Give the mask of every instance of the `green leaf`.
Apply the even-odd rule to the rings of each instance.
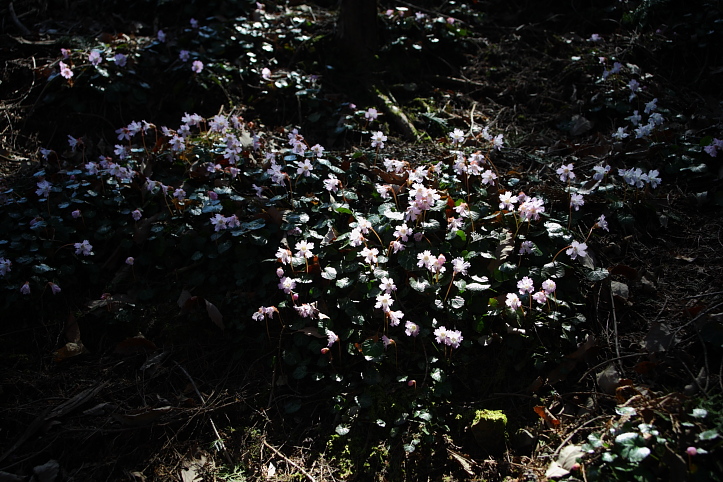
[[[370,339],[366,339],[362,344],[362,352],[364,356],[368,359],[377,359],[382,356],[384,352],[384,348],[383,343],[374,341]]]
[[[322,278],[329,280],[333,280],[336,279],[337,273],[336,269],[332,267],[325,267],[321,274]]]
[[[650,455],[651,451],[648,447],[639,447],[637,446],[624,449],[621,452],[621,456],[634,463],[638,463]]]
[[[260,218],[253,221],[241,223],[241,229],[245,231],[249,231],[256,230],[260,229],[264,227],[266,223],[263,219]]]
[[[299,365],[301,366],[297,366],[292,375],[294,379],[300,379],[304,378],[307,374],[307,367],[304,365]]]
[[[717,430],[712,429],[714,430],[709,430],[702,432],[698,435],[699,440],[704,441],[708,440],[712,440],[716,438],[720,435]]]
[[[417,411],[414,413],[414,417],[418,418],[427,422],[428,422],[432,420],[432,416],[428,411],[420,410],[421,411]]]
[[[483,291],[488,289],[492,286],[490,284],[472,283],[468,283],[465,287],[466,290],[475,291]]]
[[[410,286],[415,290],[419,292],[424,292],[430,285],[425,279],[418,280],[414,278],[410,278],[409,281]]]
[[[585,275],[588,280],[596,282],[596,281],[600,281],[608,277],[609,273],[607,269],[603,268],[597,268],[587,272]]]
[[[37,274],[41,274],[53,271],[55,270],[49,266],[45,264],[39,264],[35,266],[33,266],[32,270]]]
[[[450,304],[451,304],[452,308],[457,309],[463,308],[465,301],[463,298],[459,296],[455,296],[455,297],[451,299]]]
[[[431,370],[430,375],[433,380],[437,382],[443,382],[446,377],[445,373],[444,372],[441,368],[435,368]]]

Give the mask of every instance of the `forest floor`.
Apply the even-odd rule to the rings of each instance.
[[[267,127],[300,126],[306,136],[338,152],[359,145],[362,135],[352,130],[341,134],[323,120],[340,105],[381,106],[372,85],[387,94],[406,113],[420,136],[406,139],[404,129],[389,121],[390,152],[414,151],[421,161],[439,156],[438,141],[456,127],[491,126],[508,140],[498,159],[499,168],[533,177],[566,161],[588,170],[601,161],[656,163],[662,144],[723,135],[722,57],[677,16],[687,12],[653,11],[637,24],[622,24],[625,7],[570,9],[567,2],[520,2],[524,6],[479,1],[470,8],[485,20],[465,23],[460,5],[397,2],[431,17],[455,17],[468,32],[447,42],[445,51],[426,46],[413,56],[414,31],[386,23],[381,36],[384,47],[370,71],[333,62],[335,10],[314,4],[269,4],[261,37],[272,49],[256,51],[260,59],[278,58],[275,72],[314,74],[320,88],[312,99],[253,83],[249,73],[222,87],[196,84],[184,91],[163,93],[164,86],[133,105],[91,97],[92,107],[74,110],[48,92],[48,68],[67,43],[124,35],[133,43],[154,35],[160,21],[168,31],[183,28],[191,15],[147,12],[132,18],[111,7],[107,12],[81,1],[66,11],[46,1],[4,8],[0,39],[0,131],[0,171],[5,189],[33,170],[40,160],[40,148],[63,149],[68,134],[113,142],[113,127],[142,118],[175,123],[190,108],[208,118],[230,104]],[[322,394],[274,387],[275,373],[265,361],[245,359],[236,344],[194,319],[173,318],[187,326],[165,326],[151,339],[138,339],[101,327],[82,327],[88,353],[67,359],[56,354],[67,331],[61,321],[42,320],[15,325],[13,313],[2,313],[0,372],[0,480],[229,480],[369,480],[351,454],[346,457],[327,443],[332,419]],[[491,401],[508,406],[516,431],[503,454],[489,454],[457,440],[448,440],[446,453],[437,452],[434,466],[414,473],[418,480],[546,480],[546,471],[563,446],[620,421],[616,403],[648,410],[665,437],[687,446],[686,429],[680,425],[693,400],[705,400],[711,417],[723,417],[723,308],[723,229],[720,156],[709,159],[705,173],[661,171],[662,185],[650,195],[654,208],[627,230],[607,234],[595,254],[597,264],[607,268],[614,284],[597,285],[586,293],[588,331],[594,343],[547,374],[544,417],[532,411],[542,403],[536,391],[488,394]],[[663,138],[621,152],[610,137],[625,116],[608,103],[599,76],[618,58],[665,110],[670,127]],[[665,464],[672,480],[695,479],[685,448],[670,446]],[[278,408],[285,396],[301,399],[305,408],[296,415],[283,415]],[[201,23],[227,26],[245,21],[198,13]],[[285,41],[279,31],[298,27],[301,42]],[[178,310],[173,300],[148,316],[160,317]],[[720,474],[720,463],[706,458],[701,465]],[[216,56],[248,55],[248,50],[229,51]],[[609,60],[602,64],[589,53],[593,50]],[[378,480],[395,480],[379,468]],[[152,65],[144,76],[152,84]]]

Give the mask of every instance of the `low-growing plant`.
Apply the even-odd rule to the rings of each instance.
[[[504,141],[486,128],[470,132],[455,129],[447,139],[448,156],[418,165],[384,156],[386,135],[373,131],[369,148],[349,153],[329,153],[319,144],[311,146],[296,128],[282,139],[235,115],[217,115],[210,119],[186,113],[178,130],[141,121],[119,128],[113,153],[92,149],[84,139],[70,138],[68,155],[43,150],[43,166],[34,177],[3,192],[2,273],[6,290],[5,309],[44,305],[71,291],[69,309],[83,315],[102,306],[117,320],[132,320],[135,307],[176,301],[186,311],[200,307],[217,325],[277,348],[279,378],[326,383],[332,394],[357,393],[337,400],[340,433],[371,423],[398,437],[409,454],[419,441],[451,426],[440,408],[472,383],[480,394],[500,385],[521,389],[530,380],[511,381],[511,372],[524,370],[533,358],[538,369],[557,361],[583,340],[585,319],[579,283],[582,278],[596,283],[608,275],[588,254],[589,244],[609,227],[604,214],[585,212],[585,197],[597,189],[603,192],[658,187],[657,171],[621,170],[619,178],[601,166],[581,183],[572,163],[560,166],[544,195],[512,191],[520,179],[507,177],[496,167]],[[288,414],[302,406],[292,398],[283,407]],[[375,111],[371,108],[366,115],[373,123]]]

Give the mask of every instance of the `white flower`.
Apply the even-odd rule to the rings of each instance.
[[[386,277],[382,277],[380,284],[380,288],[386,293],[390,293],[397,290],[397,288],[392,278]]]
[[[304,159],[304,161],[302,162],[297,162],[297,174],[302,175],[306,177],[310,176],[313,169],[313,167],[309,159]]]
[[[341,186],[341,181],[332,174],[330,173],[328,178],[324,180],[324,186],[328,191],[336,193],[338,191],[340,184]]]
[[[351,231],[349,236],[350,240],[349,244],[354,247],[359,246],[364,243],[366,239],[363,235],[360,228],[356,227]]]
[[[278,285],[279,289],[283,289],[286,294],[290,294],[292,291],[296,286],[296,282],[294,279],[287,277],[282,277]]]
[[[404,223],[401,225],[396,226],[394,231],[393,236],[400,239],[405,242],[408,241],[408,237],[412,235],[413,231]]]
[[[463,131],[457,128],[451,133],[449,135],[454,145],[455,144],[461,144],[463,143],[465,139],[465,135]]]
[[[593,179],[597,181],[599,181],[603,179],[606,174],[610,171],[611,167],[608,165],[604,166],[600,165],[597,165],[593,167],[594,174],[593,175]]]
[[[572,194],[571,196],[570,203],[570,207],[575,209],[575,211],[579,211],[580,207],[585,204],[584,199],[582,194]]]
[[[377,148],[381,149],[384,148],[384,142],[387,141],[387,136],[386,136],[381,132],[379,131],[372,134],[372,141],[371,145],[373,148]]]
[[[493,184],[496,179],[497,179],[497,175],[493,172],[491,170],[487,170],[482,173],[481,178],[481,183],[484,184]]]
[[[519,251],[519,255],[532,254],[534,249],[534,244],[532,241],[526,240],[521,243],[521,246]]]
[[[621,140],[626,138],[630,135],[626,132],[626,128],[622,127],[618,127],[617,132],[613,133],[612,137],[617,140]]]
[[[660,171],[656,170],[650,170],[647,175],[647,179],[651,187],[651,188],[655,189],[661,183],[661,179],[658,176]]]
[[[444,344],[448,344],[448,332],[446,328],[447,327],[441,326],[434,330],[434,333],[437,343]]]
[[[534,290],[534,284],[532,279],[526,276],[517,282],[517,288],[521,294],[532,293]]]
[[[547,295],[549,295],[555,292],[556,288],[556,284],[553,280],[549,279],[542,283],[542,289],[544,290]]]
[[[365,263],[372,265],[377,263],[377,256],[379,252],[377,248],[370,248],[366,247],[361,250],[360,255],[365,258]]]
[[[416,336],[418,335],[420,330],[419,326],[415,323],[410,321],[406,321],[405,324],[405,334],[408,336]]]
[[[513,293],[508,293],[506,296],[506,300],[505,302],[507,306],[514,310],[516,310],[521,307],[521,302],[518,297],[517,294]]]
[[[576,176],[573,170],[573,164],[571,163],[567,165],[563,165],[559,168],[558,168],[556,172],[560,177],[560,181],[565,182],[572,181]]]
[[[547,300],[547,296],[545,292],[543,291],[539,291],[532,295],[532,297],[536,302],[540,304],[544,304]]]
[[[607,222],[604,214],[601,214],[597,222],[596,223],[597,226],[606,231],[609,231],[608,223]]]
[[[314,249],[314,243],[308,242],[303,240],[296,243],[295,248],[297,251],[295,256],[300,257],[309,258],[313,256],[312,250]]]
[[[279,247],[275,255],[279,261],[283,264],[290,264],[292,260],[292,254],[290,250],[282,247]]]
[[[453,271],[455,275],[458,274],[467,275],[467,269],[472,265],[460,257],[459,257],[452,260]]]
[[[378,295],[377,294],[375,308],[381,308],[385,312],[390,311],[390,308],[394,301],[391,297],[391,294],[385,292]]]
[[[390,322],[390,326],[397,326],[400,324],[401,320],[404,316],[403,312],[399,310],[395,311],[390,310],[386,312],[386,313],[389,318]]]
[[[510,211],[514,211],[514,206],[519,200],[510,192],[508,191],[503,194],[500,194],[499,197],[500,200],[499,209],[505,209]]]
[[[436,258],[433,256],[429,250],[426,250],[421,253],[417,254],[418,261],[417,266],[420,267],[425,267],[429,269],[432,264],[436,262]]]
[[[571,246],[566,250],[566,254],[570,256],[574,261],[578,257],[584,257],[587,255],[586,251],[587,247],[586,243],[580,243],[576,241],[572,241]]]
[[[85,256],[89,256],[93,254],[92,251],[93,247],[88,240],[85,240],[80,243],[74,243],[75,253],[77,255],[81,254]]]

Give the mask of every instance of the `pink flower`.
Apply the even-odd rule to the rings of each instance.
[[[12,262],[11,261],[4,258],[0,257],[0,276],[4,276],[8,273],[7,272],[11,271]]]
[[[283,290],[286,294],[290,294],[292,291],[296,286],[296,282],[294,279],[287,277],[283,277],[278,284],[279,289]]]
[[[31,291],[30,289],[29,282],[26,281],[21,287],[20,290],[21,293],[25,295],[29,295]]]
[[[196,73],[196,74],[200,73],[203,69],[204,68],[204,64],[199,60],[197,60],[193,62],[192,67],[192,71]]]
[[[97,50],[92,50],[88,58],[90,62],[93,66],[97,66],[102,62],[102,58],[101,53]]]
[[[542,288],[548,296],[556,291],[556,284],[553,280],[549,279],[542,283]]]
[[[134,257],[127,257],[125,261],[126,264],[130,266],[133,266],[134,264]]]
[[[36,193],[39,197],[47,198],[49,195],[51,189],[51,185],[48,181],[44,180],[43,180],[37,183],[38,190],[37,188]]]
[[[606,219],[604,214],[601,214],[596,223],[596,226],[606,231],[609,231],[609,227]]]
[[[517,282],[517,288],[521,294],[532,293],[534,290],[534,284],[532,279],[526,276]]]
[[[70,57],[71,49],[61,48],[61,55],[64,57],[62,58],[66,60]]]
[[[438,343],[443,344],[447,344],[448,338],[448,332],[446,328],[447,327],[441,326],[434,330],[434,335],[437,342]]]
[[[513,293],[508,293],[506,296],[506,305],[512,309],[515,310],[519,309],[522,305],[517,294]]]
[[[139,221],[142,217],[142,214],[140,210],[136,209],[131,213],[133,218],[135,221]]]
[[[48,282],[48,284],[50,287],[53,294],[56,295],[61,292],[61,288],[56,284],[52,282]]]
[[[582,194],[572,194],[571,196],[570,203],[570,207],[575,209],[575,211],[579,211],[580,207],[585,204],[585,202]]]
[[[419,334],[420,330],[419,326],[415,323],[410,321],[406,321],[405,324],[405,334],[408,336],[412,336],[416,337]]]
[[[559,168],[558,168],[556,172],[560,177],[560,181],[565,182],[572,181],[576,177],[573,171],[573,164],[571,163],[567,165],[563,165]]]
[[[536,302],[540,304],[544,304],[547,300],[547,296],[545,292],[543,291],[539,291],[532,295],[532,297]]]
[[[164,31],[162,30],[158,30],[157,35],[157,39],[162,43],[164,43],[166,40],[166,35]]]
[[[277,251],[275,255],[278,260],[283,264],[290,264],[292,260],[292,254],[290,250],[282,247],[280,247]]]
[[[389,318],[390,322],[390,326],[394,327],[399,325],[401,320],[404,316],[404,313],[400,310],[394,311],[390,310],[386,312],[386,313]]]
[[[69,80],[73,77],[74,74],[71,69],[68,65],[61,61],[59,64],[60,70],[60,75],[66,79]]]
[[[339,339],[337,335],[332,331],[328,329],[326,330],[328,343],[327,347],[330,347]]]
[[[454,275],[458,274],[467,275],[467,269],[471,266],[470,263],[466,261],[463,258],[459,257],[452,260],[453,269]]]
[[[326,190],[336,193],[338,191],[339,187],[341,184],[340,180],[336,178],[333,174],[329,173],[329,177],[328,178],[324,180],[324,186]]]
[[[364,115],[366,119],[370,121],[374,121],[377,120],[379,114],[376,108],[371,107],[366,111]]]
[[[530,254],[533,253],[534,248],[534,244],[532,241],[526,240],[522,242],[519,252],[520,255]]]
[[[187,50],[181,50],[179,53],[179,59],[183,62],[187,62],[190,58],[190,52]]]
[[[92,251],[93,247],[88,240],[85,240],[80,243],[74,243],[75,252],[76,256],[81,254],[85,256],[89,256],[93,254]]]

